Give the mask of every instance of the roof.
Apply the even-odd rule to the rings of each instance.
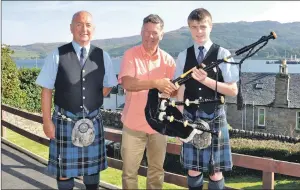
[[[274,102],[275,96],[275,85],[276,77],[277,73],[242,73],[241,82],[242,80],[242,92],[244,103],[248,104],[263,105],[268,105]],[[300,95],[299,80],[300,82],[300,74],[289,74],[290,78],[289,91],[289,96],[290,104],[289,108],[300,108],[300,98],[298,98]],[[226,97],[226,102],[231,103],[236,103],[236,97]]]

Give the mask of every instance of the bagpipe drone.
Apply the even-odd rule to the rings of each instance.
[[[199,120],[192,122],[183,119],[183,115],[177,108],[177,106],[189,106],[193,104],[199,106],[206,103],[216,102],[220,104],[224,104],[224,96],[207,99],[200,98],[195,100],[191,100],[187,99],[183,101],[172,100],[169,98],[164,98],[160,92],[156,89],[150,89],[148,93],[148,98],[145,110],[146,119],[151,128],[160,133],[172,137],[179,137],[184,142],[190,142],[197,148],[202,149],[208,147],[212,142],[212,136],[219,136],[221,132],[212,130],[205,121]],[[213,69],[222,63],[235,64],[239,64],[239,76],[241,79],[241,65],[244,60],[252,56],[265,46],[270,39],[277,39],[275,32],[271,32],[269,36],[262,36],[259,40],[254,43],[237,50],[234,54],[206,65],[204,68],[198,64],[197,68],[201,68],[206,72]],[[184,73],[179,77],[173,80],[172,83],[178,87],[192,78],[192,68],[190,70]],[[241,82],[239,82],[239,86],[237,100],[237,106],[238,110],[241,110],[243,105],[243,100],[241,92]],[[229,62],[228,59],[242,54],[248,51],[247,55],[238,62]],[[261,43],[262,45],[253,52],[254,48]]]

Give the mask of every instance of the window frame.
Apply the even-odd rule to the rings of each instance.
[[[120,86],[118,86],[118,90],[117,95],[118,95],[122,96],[126,94],[125,93],[124,89]]]
[[[256,118],[258,118],[257,122],[258,126],[265,126],[266,120],[266,109],[264,108],[258,108],[258,117]],[[260,110],[263,110],[264,120],[263,124],[260,123]]]
[[[300,131],[300,111],[296,111],[296,125],[295,129]]]

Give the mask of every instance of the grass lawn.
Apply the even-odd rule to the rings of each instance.
[[[255,189],[262,189],[262,179],[256,177],[246,176],[245,177],[227,178],[226,181],[226,186],[232,187],[237,189],[241,189],[241,188],[246,190]],[[300,189],[300,180],[295,180],[287,179],[283,177],[279,177],[275,179],[275,189],[281,190],[282,189]]]
[[[34,153],[48,160],[48,155],[49,151],[47,146],[42,145],[24,137],[6,128],[6,139]],[[242,177],[237,177],[225,178],[226,182],[226,186],[233,188],[239,189],[243,188],[244,189],[262,189],[262,179],[257,177],[246,176]],[[106,170],[101,172],[100,179],[105,182],[121,187],[121,171],[113,168],[109,168]],[[300,189],[300,179],[295,180],[287,179],[283,177],[278,177],[280,178],[276,178],[275,185],[275,189]],[[146,178],[142,176],[138,177],[139,188],[144,189],[146,188]],[[181,189],[183,188],[172,184],[164,183],[163,188],[166,189]]]
[[[19,146],[23,148],[25,148],[31,152],[38,155],[47,160],[48,160],[48,156],[49,152],[48,147],[44,145],[42,145],[22,136],[8,129],[6,129],[6,139]],[[121,180],[121,171],[113,168],[109,168],[103,171],[102,171],[100,175],[100,179],[105,182],[108,183],[118,186],[121,188],[122,181]],[[146,178],[142,176],[138,176],[138,178],[139,188],[146,189]],[[164,183],[163,186],[164,189],[182,189],[182,187],[167,183]]]

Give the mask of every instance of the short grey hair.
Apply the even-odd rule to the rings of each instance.
[[[146,23],[150,23],[148,22],[155,24],[160,24],[161,29],[165,28],[164,27],[164,21],[156,14],[151,14],[149,15],[143,19],[143,27]]]
[[[75,13],[72,17],[71,23],[73,23],[73,22],[77,16],[81,13],[86,13],[90,15],[92,18],[92,14],[87,11],[81,10],[83,11],[79,11]]]

